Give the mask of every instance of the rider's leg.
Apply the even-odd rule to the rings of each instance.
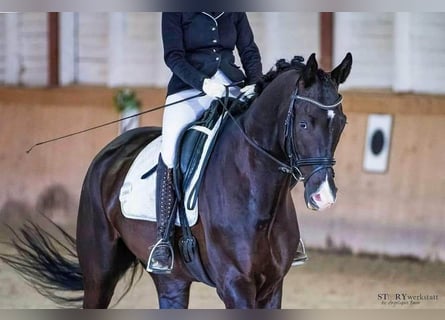
[[[192,122],[199,118],[209,105],[212,99],[210,97],[204,96],[172,105],[164,110],[162,136],[161,152],[157,170],[156,195],[157,203],[156,207],[157,221],[157,242],[151,249],[147,266],[147,270],[154,273],[170,273],[173,265],[173,250],[170,242],[170,238],[172,230],[167,229],[174,224],[169,221],[175,218],[176,204],[176,196],[173,185],[173,169],[175,162],[175,152],[178,138],[182,131]],[[200,91],[194,90],[186,90],[167,97],[166,104],[168,104],[197,94]]]
[[[177,147],[178,138],[183,130],[191,123],[199,118],[212,102],[213,98],[208,96],[203,96],[172,105],[164,109],[162,135],[161,155],[157,170],[157,227],[157,243],[152,247],[147,265],[147,270],[154,273],[170,273],[173,265],[173,251],[170,242],[170,230],[167,230],[169,225],[170,220],[175,218],[173,211],[175,211],[176,197],[173,186],[173,169],[176,160],[176,156],[175,152]],[[176,93],[167,97],[166,105],[198,94],[200,91],[194,89],[190,89]],[[218,71],[212,78],[227,85],[231,82],[222,72]],[[230,87],[230,96],[237,96],[240,88]]]
[[[147,270],[156,273],[166,273],[170,272],[173,264],[173,249],[170,243],[171,230],[172,226],[170,219],[174,218],[173,212],[176,207],[176,197],[173,180],[173,169],[167,167],[160,154],[156,175],[156,207],[157,229],[156,236],[157,242],[152,248],[147,265]]]

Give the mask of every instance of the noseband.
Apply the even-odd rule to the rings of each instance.
[[[289,166],[281,166],[279,169],[284,172],[291,174],[297,182],[302,181],[305,185],[310,178],[310,177],[320,170],[327,169],[332,169],[336,162],[334,158],[330,157],[319,157],[301,158],[297,151],[295,146],[294,127],[295,107],[298,100],[308,102],[324,110],[331,110],[337,108],[342,103],[343,99],[341,95],[339,94],[336,102],[330,105],[326,105],[310,98],[299,95],[298,90],[298,84],[295,91],[292,95],[285,123],[285,146],[289,161]],[[301,168],[306,166],[316,166],[306,177],[302,172]]]

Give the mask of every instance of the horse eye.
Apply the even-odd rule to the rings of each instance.
[[[299,124],[300,128],[305,129],[307,129],[308,125],[307,127],[307,122],[305,121],[300,121]]]

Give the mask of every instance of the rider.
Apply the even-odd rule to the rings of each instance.
[[[157,240],[156,244],[152,247],[147,265],[147,270],[154,273],[170,273],[173,262],[172,249],[169,238],[167,227],[168,223],[176,204],[176,197],[173,185],[173,169],[175,162],[175,152],[178,138],[183,129],[200,117],[214,99],[226,95],[226,85],[233,83],[243,83],[243,88],[231,87],[229,91],[230,95],[235,96],[242,92],[246,98],[254,95],[255,82],[262,76],[262,67],[260,54],[257,46],[246,14],[242,13],[212,12],[176,12],[162,14],[162,37],[164,49],[164,59],[173,74],[168,84],[166,105],[204,92],[205,95],[175,104],[164,110],[163,119],[161,150],[158,163],[156,188]],[[236,46],[245,74],[235,65],[234,50]],[[303,261],[307,259],[303,251],[296,254],[297,261]]]

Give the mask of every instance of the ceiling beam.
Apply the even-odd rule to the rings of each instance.
[[[47,20],[48,20],[48,86],[54,87],[55,86],[59,86],[59,12],[49,12]]]
[[[321,68],[327,71],[331,70],[333,66],[333,37],[334,39],[333,30],[333,26],[334,14],[331,12],[320,12],[320,40],[321,58],[320,60]]]

